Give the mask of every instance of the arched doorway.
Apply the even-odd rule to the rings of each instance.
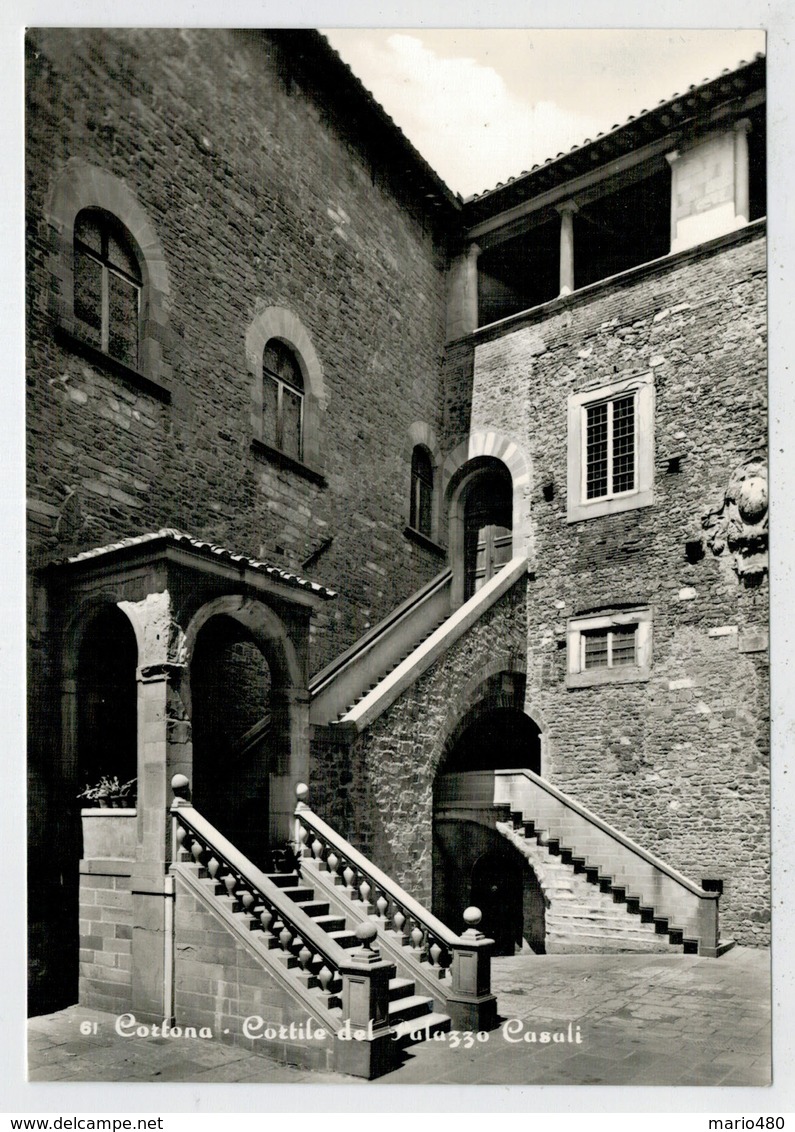
[[[464,601],[472,596],[512,558],[512,524],[513,492],[510,474],[505,466],[495,460],[478,472],[466,486],[464,500]]]
[[[77,776],[80,784],[95,785],[102,776],[117,777],[122,784],[137,777],[137,689],[136,676],[138,649],[134,631],[127,617],[114,605],[104,609],[92,618],[83,635],[78,654],[77,675]]]
[[[540,773],[540,732],[533,720],[517,707],[499,703],[500,696],[495,692],[491,697],[492,706],[479,705],[461,723],[449,740],[434,782],[433,847],[433,909],[438,917],[452,926],[460,924],[464,908],[474,903],[483,913],[482,930],[495,940],[495,954],[513,954],[518,948],[544,952],[545,900],[537,879],[529,865],[495,830],[494,791],[494,770],[524,767]],[[513,694],[518,700],[524,681],[516,680]]]
[[[258,864],[267,864],[269,844],[270,778],[290,740],[285,700],[267,657],[243,625],[231,616],[219,615],[211,617],[197,633],[191,661],[192,736],[193,748],[193,795],[196,808],[233,844]]]

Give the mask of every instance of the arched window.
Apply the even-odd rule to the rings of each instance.
[[[74,311],[81,337],[104,353],[135,370],[139,365],[139,351],[142,275],[128,235],[116,218],[103,210],[91,208],[78,212],[74,227]]]
[[[278,339],[271,339],[266,344],[263,356],[263,404],[262,439],[264,443],[299,461],[303,459],[304,380],[297,359],[291,350]]]
[[[432,533],[433,468],[431,457],[426,448],[418,444],[412,451],[411,478],[410,525],[413,529],[430,538]]]

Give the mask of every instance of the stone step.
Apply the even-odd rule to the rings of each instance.
[[[300,884],[301,879],[299,875],[295,873],[268,873],[267,877],[274,885],[280,888],[292,887]]]
[[[390,1022],[399,1022],[404,1020],[416,1018],[422,1015],[429,1015],[432,1011],[434,1001],[426,996],[413,994],[400,997],[390,1002],[389,1007],[389,1016]]]
[[[335,940],[342,948],[352,948],[358,944],[358,939],[354,932],[349,930],[336,930],[327,933],[329,937]]]
[[[407,1020],[399,1022],[393,1026],[393,1040],[402,1046],[427,1040],[437,1033],[442,1032],[449,1033],[453,1026],[450,1017],[444,1014],[435,1012],[426,1015],[420,1019]]]
[[[312,888],[302,885],[297,885],[295,886],[285,886],[283,889],[284,894],[297,903],[302,903],[313,900],[314,892]]]
[[[346,920],[344,916],[330,914],[328,915],[322,915],[313,917],[316,923],[329,933],[336,931],[341,931],[345,929],[346,925]]]
[[[328,915],[330,911],[330,906],[328,902],[316,900],[299,901],[302,912],[314,919],[320,918]]]
[[[409,996],[414,994],[415,988],[414,980],[397,977],[389,980],[389,998],[390,1002]]]

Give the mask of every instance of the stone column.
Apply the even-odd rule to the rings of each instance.
[[[269,835],[272,846],[284,846],[293,837],[294,827],[295,793],[297,783],[304,782],[309,778],[309,746],[310,742],[309,719],[309,694],[307,689],[292,688],[284,690],[287,700],[289,724],[289,733],[286,738],[287,749],[271,770],[269,797]]]
[[[734,187],[735,223],[738,228],[748,223],[750,216],[749,185],[749,166],[748,135],[751,129],[750,119],[744,118],[734,122]]]
[[[188,770],[190,746],[186,742],[186,728],[178,689],[184,666],[168,654],[175,648],[170,597],[167,591],[151,593],[141,601],[119,603],[135,625],[139,647],[138,690],[138,818],[136,851],[131,880],[132,900],[132,1011],[141,1021],[160,1021],[170,1016],[171,1008],[167,993],[170,985],[171,941],[169,934],[172,918],[165,905],[174,899],[167,875],[171,857],[169,838],[170,781],[174,773]]]
[[[478,328],[478,272],[477,265],[480,248],[473,242],[465,251],[451,262],[448,274],[447,316],[446,339],[450,341],[471,334]]]
[[[574,276],[574,247],[573,216],[578,210],[578,205],[572,199],[555,207],[561,218],[560,241],[560,296],[569,295],[574,289],[575,285]]]
[[[676,251],[678,232],[678,221],[677,166],[680,159],[680,154],[677,149],[665,154],[665,158],[671,169],[670,244],[670,252]]]

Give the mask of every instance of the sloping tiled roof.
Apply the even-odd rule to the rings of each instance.
[[[296,59],[302,59],[314,82],[321,82],[325,74],[329,77],[328,94],[343,109],[346,122],[357,130],[361,137],[381,146],[391,165],[407,175],[416,192],[423,198],[427,207],[455,215],[461,210],[461,196],[453,192],[436,172],[321,32],[315,29],[284,29],[268,29],[267,34],[283,44]]]
[[[471,225],[547,189],[667,134],[693,119],[706,114],[722,102],[744,95],[764,84],[766,59],[761,52],[749,62],[742,59],[735,69],[724,69],[718,76],[690,86],[683,92],[661,100],[653,110],[644,109],[637,115],[630,115],[626,122],[572,147],[567,153],[561,152],[504,183],[464,200],[464,218]]]
[[[104,546],[81,552],[73,556],[52,563],[53,566],[75,564],[103,557],[113,553],[159,541],[174,545],[187,546],[209,558],[220,559],[240,567],[268,575],[281,584],[306,590],[326,599],[336,597],[336,593],[321,585],[279,568],[241,554],[237,554],[219,545],[202,540],[173,528],[164,528],[157,531],[130,537]]]

